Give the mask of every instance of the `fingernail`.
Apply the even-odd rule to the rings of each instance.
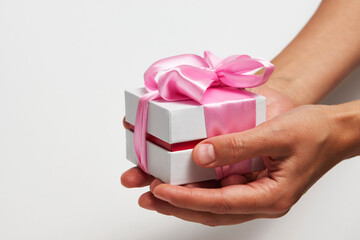
[[[212,144],[201,144],[197,147],[196,152],[197,161],[202,165],[207,165],[215,161],[215,152]]]

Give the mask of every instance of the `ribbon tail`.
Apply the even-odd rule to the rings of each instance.
[[[147,151],[146,138],[148,118],[149,102],[160,97],[158,91],[154,91],[146,94],[141,97],[138,104],[134,130],[134,145],[136,154],[138,161],[139,166],[144,172],[148,173],[147,158]]]

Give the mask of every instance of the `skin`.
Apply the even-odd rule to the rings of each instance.
[[[244,175],[234,175],[223,179],[219,182],[213,181],[177,186],[166,184],[144,173],[137,166],[125,172],[120,179],[123,185],[128,188],[150,186],[150,191],[139,197],[139,205],[144,208],[185,220],[212,226],[236,224],[259,218],[273,218],[283,216],[314,183],[329,170],[343,160],[360,154],[360,100],[333,106],[313,105],[335,87],[347,73],[360,62],[360,32],[357,27],[360,20],[360,0],[327,0],[322,2],[314,16],[299,34],[272,62],[275,66],[275,71],[267,84],[250,90],[268,98],[268,121],[251,130],[209,138],[198,144],[193,151],[193,160],[202,167],[213,167],[227,165],[256,156],[263,156],[267,171]],[[207,154],[209,147],[213,149],[213,157],[210,162]]]

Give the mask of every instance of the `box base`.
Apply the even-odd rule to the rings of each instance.
[[[150,174],[166,183],[178,185],[208,180],[217,179],[215,169],[211,168],[203,168],[194,163],[192,156],[192,149],[172,152],[170,152],[162,148],[151,142],[147,141],[147,146],[148,170]],[[133,143],[133,132],[126,130],[126,155],[128,160],[138,165],[138,162]],[[260,171],[264,169],[262,158],[255,158],[247,161],[252,161],[252,171]]]

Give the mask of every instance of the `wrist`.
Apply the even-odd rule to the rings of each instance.
[[[296,88],[294,87],[296,80],[294,79],[284,77],[274,76],[275,77],[271,77],[269,81],[265,84],[265,87],[268,87],[285,95],[289,97],[291,100],[295,108],[302,105],[309,104],[311,103],[304,101],[304,98],[301,93],[302,91],[295,91]]]
[[[306,82],[312,79],[313,75],[309,76],[306,74],[310,71],[305,71],[305,69],[299,67],[300,63],[303,67],[304,64],[294,61],[294,59],[286,57],[288,56],[282,52],[270,62],[274,63],[275,69],[272,75],[267,83],[268,86],[272,88],[282,92],[290,97],[293,101],[296,106],[299,106],[307,104],[312,104],[316,103],[319,99],[318,92],[319,89],[316,88],[309,91],[309,88]]]
[[[335,134],[333,136],[336,140],[336,144],[335,146],[338,151],[339,157],[338,155],[339,161],[350,158],[355,156],[360,155],[360,100],[355,101],[343,104],[331,106],[327,106],[331,109],[328,112],[331,125]]]

